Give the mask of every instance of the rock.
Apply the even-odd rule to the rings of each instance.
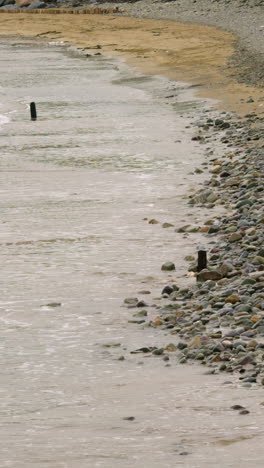
[[[252,356],[248,355],[247,355],[238,362],[238,365],[242,366],[246,366],[247,365],[252,364],[254,365],[255,363],[254,358]]]
[[[254,261],[255,261],[261,264],[264,264],[264,257],[260,256],[256,256],[255,258],[254,256]]]
[[[160,222],[155,219],[151,219],[148,224],[157,224]]]
[[[138,298],[134,297],[129,297],[125,299],[124,302],[125,304],[134,305],[136,306],[138,302]]]
[[[188,345],[187,344],[183,342],[179,342],[177,346],[178,349],[181,350],[182,350],[188,347]]]
[[[242,238],[242,237],[241,233],[237,232],[232,233],[229,237],[229,242],[233,243],[234,242],[240,241]]]
[[[51,302],[53,303],[49,303],[42,307],[48,307],[53,308],[60,307],[62,304],[59,302]]]
[[[229,303],[234,304],[238,302],[242,302],[241,301],[240,297],[236,294],[233,294],[229,296],[225,299],[225,303]]]
[[[147,312],[148,311],[142,310],[140,311],[133,315],[133,316],[138,317],[143,317],[147,316]]]
[[[169,295],[173,293],[174,291],[173,287],[171,286],[165,286],[163,289],[161,294],[164,295],[164,294]]]
[[[155,355],[162,355],[164,352],[164,348],[159,348],[154,350],[153,350],[152,354]]]
[[[219,268],[216,270],[223,276],[221,277],[226,277],[229,272],[233,270],[233,269],[232,265],[231,265],[227,263],[222,263],[224,264],[221,264]]]
[[[12,4],[7,4],[9,5],[5,5],[1,7],[0,6],[0,10],[5,10],[9,11],[10,10],[17,10],[20,8],[16,5]]]
[[[207,203],[214,203],[218,198],[218,197],[215,193],[211,193],[207,198]]]
[[[161,326],[164,323],[161,317],[158,316],[154,318],[152,322],[152,326],[157,327]]]
[[[148,307],[147,303],[144,301],[143,300],[139,301],[136,305],[136,307],[140,308],[143,307]]]
[[[239,410],[239,414],[244,415],[246,415],[250,413],[248,410],[244,409],[240,411]]]
[[[247,350],[252,351],[254,351],[256,347],[258,344],[258,342],[257,341],[253,339],[253,340],[250,341],[247,345]]]
[[[166,271],[171,271],[175,270],[175,264],[171,262],[167,262],[163,264],[161,268],[161,270]]]
[[[132,323],[140,325],[139,324],[145,323],[145,320],[128,320],[128,323]]]
[[[246,408],[238,404],[234,404],[236,405],[231,406],[231,409],[236,410],[243,410]]]
[[[200,281],[206,281],[208,280],[217,281],[223,278],[220,272],[215,270],[211,270],[203,269],[197,276],[197,280]]]
[[[9,5],[13,5],[17,2],[14,0],[0,0],[0,7]]]
[[[26,8],[29,9],[43,9],[47,7],[47,4],[41,1],[34,1]]]
[[[140,348],[130,352],[130,354],[146,353],[150,353],[154,351],[152,350],[158,349],[154,347],[143,347],[141,348]]]
[[[173,352],[177,350],[177,346],[175,344],[171,343],[165,347],[165,350],[171,352]]]
[[[166,223],[166,222],[162,224],[162,228],[167,228],[174,227],[174,225],[169,223]]]

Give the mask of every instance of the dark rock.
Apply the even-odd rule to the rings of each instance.
[[[238,404],[234,404],[236,405],[231,406],[231,409],[236,410],[242,410],[246,409],[242,406]]]
[[[166,271],[171,271],[175,270],[175,264],[171,262],[167,262],[163,264],[161,268],[161,270]]]
[[[143,347],[136,350],[132,351],[131,350],[131,354],[145,353],[149,353],[154,352],[152,351],[158,348],[152,347]]]
[[[165,286],[163,289],[161,294],[164,295],[164,294],[169,295],[173,292],[174,292],[174,290],[172,286]]]

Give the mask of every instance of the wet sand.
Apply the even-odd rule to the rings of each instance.
[[[252,112],[263,113],[263,104],[260,100],[263,95],[263,90],[239,83],[236,78],[236,74],[240,71],[232,68],[229,62],[230,57],[234,54],[236,39],[234,34],[222,31],[212,27],[179,23],[172,21],[93,15],[62,15],[56,16],[44,13],[40,15],[29,15],[25,13],[0,15],[0,25],[1,35],[18,35],[24,37],[33,37],[42,39],[68,42],[82,48],[87,48],[87,53],[94,53],[95,46],[100,46],[100,53],[124,58],[129,64],[148,74],[164,75],[171,80],[189,82],[197,86],[197,93],[201,96],[219,100],[219,108],[230,111],[234,111],[243,115]],[[254,102],[246,102],[251,95]]]

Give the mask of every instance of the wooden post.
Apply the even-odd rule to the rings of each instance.
[[[199,250],[198,253],[198,258],[197,271],[199,274],[199,272],[207,267],[207,252],[204,250]]]
[[[36,106],[34,102],[31,102],[30,105],[31,120],[33,121],[37,120],[37,117]]]

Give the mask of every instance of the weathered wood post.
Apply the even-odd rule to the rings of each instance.
[[[30,105],[31,120],[33,121],[37,120],[37,117],[36,106],[34,102],[31,102]]]
[[[198,258],[197,271],[199,274],[199,272],[207,267],[207,252],[204,250],[199,250],[198,253]]]

